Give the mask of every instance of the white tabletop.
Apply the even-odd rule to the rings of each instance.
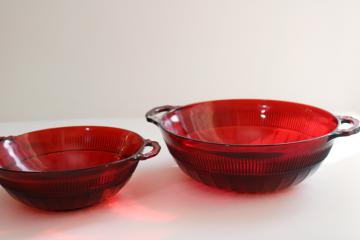
[[[312,176],[300,184],[290,189],[270,194],[239,194],[211,188],[196,182],[181,172],[167,150],[159,130],[153,125],[140,118],[138,119],[92,119],[55,121],[0,123],[0,135],[16,135],[32,130],[58,126],[81,125],[102,125],[126,128],[139,133],[145,138],[159,141],[162,146],[162,151],[157,157],[141,162],[127,185],[113,198],[101,204],[82,210],[66,212],[48,212],[30,208],[14,200],[1,188],[0,193],[0,239],[53,239],[57,240],[138,239],[156,240],[169,239],[284,239],[288,240],[323,239],[360,239],[360,189],[358,185],[360,181],[360,134],[349,137],[336,139],[333,149],[318,171]]]

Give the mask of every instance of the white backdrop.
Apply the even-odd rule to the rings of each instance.
[[[0,0],[0,121],[74,118],[142,117],[145,111],[154,106],[166,104],[180,105],[202,100],[228,98],[262,98],[285,99],[316,105],[337,113],[360,112],[360,1],[312,0],[154,0],[29,0]]]

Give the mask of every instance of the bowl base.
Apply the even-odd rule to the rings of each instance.
[[[260,193],[273,192],[281,190],[297,184],[303,181],[307,177],[316,171],[319,167],[321,163],[318,163],[309,167],[303,169],[285,173],[270,175],[242,176],[244,175],[230,175],[226,174],[214,173],[185,166],[182,161],[181,163],[177,162],[184,173],[185,173],[192,178],[197,181],[205,184],[212,187],[223,189],[240,193]]]
[[[32,196],[7,189],[7,192],[15,199],[30,207],[44,210],[49,211],[65,211],[78,210],[92,206],[106,200],[111,197],[117,194],[122,187],[125,183],[124,184],[112,187],[105,190],[94,191],[90,192],[82,193],[81,195],[67,196],[62,197],[40,196]]]

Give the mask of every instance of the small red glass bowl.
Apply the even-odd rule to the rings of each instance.
[[[328,154],[335,138],[354,134],[360,131],[359,121],[351,117],[343,116],[337,117],[326,111],[312,106],[296,103],[282,101],[249,99],[236,99],[232,100],[221,100],[204,102],[178,107],[168,105],[155,108],[146,113],[146,119],[160,127],[165,141],[169,150],[182,170],[188,175],[195,179],[208,185],[239,192],[269,192],[286,188],[302,181],[311,173],[315,171]],[[342,123],[348,123],[352,127],[345,129],[339,128]]]
[[[136,168],[139,161],[153,157],[159,153],[160,147],[158,143],[150,140],[145,140],[139,135],[128,130],[116,128],[96,126],[75,126],[40,130],[17,136],[0,137],[0,183],[10,195],[21,202],[33,207],[48,210],[72,210],[91,206],[116,194],[126,183]],[[151,147],[152,151],[144,153],[144,147]]]

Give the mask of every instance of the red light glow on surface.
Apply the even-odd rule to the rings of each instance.
[[[109,209],[117,214],[130,219],[143,221],[154,222],[165,222],[172,221],[176,219],[176,215],[158,210],[152,209],[146,206],[135,200],[123,197],[120,201],[118,198],[114,198],[106,202]]]
[[[96,240],[97,238],[90,237],[86,236],[77,236],[67,233],[61,232],[63,231],[52,229],[51,229],[44,231],[41,235],[41,237],[46,237],[46,239],[59,240]]]

